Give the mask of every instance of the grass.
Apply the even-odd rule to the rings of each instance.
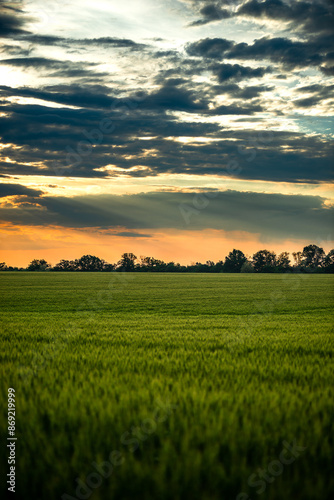
[[[7,415],[7,387],[16,389],[17,408],[16,423],[17,430],[16,499],[45,500],[82,498],[131,500],[236,500],[256,499],[271,500],[324,500],[333,498],[334,484],[332,469],[334,454],[333,316],[330,310],[334,279],[329,275],[189,275],[161,274],[5,273],[0,274],[1,312],[1,428],[6,439]],[[99,463],[114,460],[114,468],[109,478],[99,476],[93,462]],[[290,452],[282,455],[283,441],[303,448],[293,458]],[[290,464],[279,465],[280,456],[296,459]],[[90,485],[89,489],[77,489],[77,478]],[[8,470],[3,453],[1,470]]]

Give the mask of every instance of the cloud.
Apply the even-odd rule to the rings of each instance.
[[[234,44],[232,41],[221,38],[206,38],[195,42],[187,44],[186,47],[187,53],[192,56],[202,56],[208,58],[218,59],[222,59],[225,52],[230,49]]]
[[[242,66],[238,64],[221,64],[217,65],[213,68],[218,78],[219,82],[232,81],[230,80],[239,81],[251,78],[260,78],[264,76],[264,74],[272,72],[270,68],[253,68],[246,66]]]
[[[112,90],[108,87],[99,84],[84,86],[75,83],[71,85],[55,85],[37,89],[27,87],[21,88],[20,87],[13,89],[7,86],[0,86],[0,91],[3,96],[9,97],[14,96],[29,97],[49,102],[71,106],[76,106],[86,108],[110,108],[121,100],[114,95],[112,95]]]
[[[292,68],[310,66],[318,66],[326,61],[326,54],[327,48],[324,48],[325,53],[321,53],[318,46],[311,42],[305,42],[293,41],[287,38],[279,37],[274,38],[266,37],[256,40],[251,46],[245,43],[235,44],[226,57],[250,60],[250,59],[257,60],[267,59],[271,61],[282,65],[288,68]]]
[[[306,41],[297,41],[282,37],[271,37],[267,36],[259,39],[255,40],[253,44],[241,43],[236,43],[222,38],[204,39],[191,43],[186,46],[186,50],[189,55],[209,59],[221,60],[232,59],[262,61],[264,59],[283,66],[288,69],[305,67],[310,66],[318,66],[324,72],[331,70],[322,64],[330,64],[334,57],[333,53],[329,51],[327,42],[323,45],[316,40]]]
[[[137,234],[137,230],[172,229],[194,230],[211,229],[230,231],[246,231],[258,234],[262,237],[305,239],[327,238],[332,233],[332,224],[333,208],[324,208],[324,200],[316,196],[306,196],[254,193],[233,191],[215,192],[214,197],[211,190],[206,198],[204,191],[200,193],[160,192],[133,195],[115,196],[110,195],[78,196],[73,198],[57,197],[45,197],[38,199],[41,207],[7,208],[0,208],[0,219],[4,221],[11,220],[14,224],[39,225],[52,225],[75,228],[99,227],[106,229],[126,228],[119,235]],[[198,210],[198,197],[207,202],[204,210]]]
[[[132,238],[150,238],[153,236],[150,234],[140,233],[136,232],[122,231],[124,232],[118,232],[113,234],[116,236]]]
[[[16,45],[2,44],[0,49],[2,54],[3,53],[7,55],[20,56],[28,57],[30,55],[31,51],[31,47],[27,48],[24,48],[20,46]]]
[[[18,184],[3,183],[1,184],[0,185],[0,198],[4,198],[10,196],[20,196],[39,197],[42,193],[42,191],[26,187]]]
[[[215,86],[212,89],[216,95],[227,94],[235,98],[242,99],[253,99],[259,97],[263,92],[267,92],[272,90],[275,88],[269,86],[261,85],[257,85],[241,87],[234,83],[227,83]]]
[[[24,68],[31,68],[37,71],[43,69],[49,71],[48,76],[67,77],[69,78],[74,77],[94,76],[95,78],[99,76],[106,76],[109,74],[105,72],[95,72],[91,70],[98,65],[98,63],[88,62],[82,62],[64,61],[42,57],[24,57],[20,58],[9,58],[0,60],[0,64],[5,65]]]
[[[137,103],[137,107],[122,109],[122,105],[109,110],[89,108],[78,109],[52,108],[43,106],[11,103],[2,108],[7,112],[0,122],[0,134],[3,144],[1,166],[3,173],[10,175],[61,175],[75,177],[105,177],[118,174],[105,167],[112,165],[122,169],[122,174],[131,176],[158,175],[162,173],[229,176],[228,166],[233,162],[237,167],[234,175],[240,179],[298,182],[313,182],[328,181],[333,178],[332,165],[333,151],[330,143],[322,137],[284,131],[271,131],[268,137],[256,139],[253,130],[228,130],[216,123],[208,123],[204,121],[181,120],[173,114],[166,113],[168,106],[173,106],[174,111],[181,108],[192,112],[197,108],[207,116],[221,114],[248,115],[260,110],[263,103],[254,101],[220,105],[208,110],[190,94],[182,92],[174,93],[175,86],[172,91],[147,97],[148,102]],[[178,142],[178,137],[190,137],[187,143]],[[209,143],[198,143],[197,137],[205,137]],[[38,149],[35,143],[38,136]]]
[[[331,33],[334,22],[333,11],[333,3],[329,0],[304,1],[302,0],[293,1],[273,0],[257,1],[259,0],[250,0],[242,5],[237,12],[237,16],[249,16],[256,19],[262,18],[285,21],[294,29],[305,32],[310,36],[321,33]]]
[[[135,176],[154,176],[166,173],[226,176],[228,162],[235,161],[238,165],[236,177],[240,179],[298,182],[323,182],[332,178],[332,149],[321,135],[313,137],[303,133],[273,131],[271,143],[254,143],[254,132],[249,124],[255,114],[259,128],[281,128],[280,117],[291,112],[290,124],[298,110],[322,104],[328,108],[330,104],[330,86],[320,85],[325,90],[301,91],[296,94],[291,86],[277,87],[266,83],[279,72],[282,77],[289,76],[291,69],[314,67],[330,72],[330,53],[323,48],[327,28],[321,28],[319,23],[318,31],[302,38],[293,31],[282,36],[264,36],[250,43],[240,43],[217,36],[219,25],[212,38],[205,38],[186,44],[185,49],[169,49],[172,45],[150,40],[148,45],[137,40],[135,31],[127,38],[105,36],[86,38],[77,31],[79,38],[56,36],[57,31],[46,34],[31,33],[16,35],[15,40],[33,47],[29,57],[7,57],[1,62],[23,70],[34,69],[44,76],[58,77],[54,85],[43,86],[38,80],[34,87],[23,86],[16,88],[5,86],[0,87],[4,114],[0,128],[1,141],[5,144],[0,165],[6,174],[56,175],[59,169],[64,176],[103,177],[122,175]],[[230,17],[251,17],[251,7],[264,9],[259,19],[268,20],[279,3],[264,1],[257,7],[258,2],[208,1],[186,2],[207,20],[219,17],[222,11],[228,11]],[[95,46],[106,60],[110,62],[108,48],[121,50],[122,57],[115,57],[122,68],[117,76],[98,71]],[[139,76],[143,70],[134,51],[143,50],[152,61],[158,55],[162,58],[149,75]],[[302,14],[300,5],[279,15],[290,20],[282,22],[283,30],[292,19],[302,19],[301,26],[306,26],[310,15]],[[64,108],[27,104],[17,96],[63,105]],[[64,47],[64,59],[49,57],[48,46]],[[83,49],[83,61],[69,62],[68,50],[77,51]],[[243,130],[238,130],[241,124],[236,117],[248,116]],[[131,77],[123,67],[131,68],[135,67]],[[101,125],[107,121],[109,128],[101,132]],[[142,89],[141,95],[136,95],[136,86]],[[15,54],[15,49],[7,44],[7,49]],[[290,100],[283,110],[283,99]],[[271,61],[272,66],[263,65],[263,61]],[[248,13],[240,11],[247,4]],[[302,83],[304,76],[294,76]],[[156,50],[162,44],[167,50]]]
[[[320,69],[325,75],[326,76],[334,76],[334,66],[321,66]]]
[[[266,0],[250,0],[246,1],[240,0],[184,0],[192,6],[196,12],[200,14],[202,18],[193,22],[191,26],[197,26],[234,17],[249,18],[253,21],[268,20],[280,21],[286,24],[285,28],[290,31],[294,30],[311,36],[328,34],[332,35],[332,27],[334,24],[334,8],[332,0]]]
[[[16,8],[9,4],[9,2],[7,3],[2,2],[2,5],[0,5],[0,37],[6,38],[28,33],[24,28],[24,25],[31,20],[29,17],[25,16],[23,12],[20,8]]]
[[[325,86],[318,84],[311,85],[300,87],[295,89],[295,92],[306,94],[313,94],[308,97],[302,97],[304,98],[294,100],[293,103],[296,107],[307,108],[312,108],[323,101],[330,99],[332,102],[334,98],[334,85]]]
[[[92,46],[108,48],[126,48],[134,51],[141,50],[149,46],[146,44],[138,43],[130,39],[114,37],[83,38],[71,38],[49,35],[27,34],[19,38],[24,42],[28,42],[36,45],[55,46],[73,48],[73,46],[84,47]]]
[[[231,17],[231,14],[229,10],[221,7],[220,5],[213,3],[208,3],[210,4],[204,5],[200,8],[199,12],[202,16],[202,18],[198,20],[191,23],[191,26],[198,26],[206,24],[215,21],[217,21]]]
[[[217,107],[212,110],[212,114],[219,115],[251,115],[255,113],[263,111],[263,108],[261,104],[249,104],[241,103],[243,104],[221,105]]]
[[[207,109],[207,102],[203,98],[199,100],[193,92],[179,86],[184,81],[181,79],[170,79],[165,81],[164,85],[157,91],[147,95],[143,100],[140,106],[141,109],[146,108],[173,110],[186,111],[188,112],[199,111]]]

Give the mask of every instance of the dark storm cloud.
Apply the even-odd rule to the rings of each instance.
[[[249,59],[258,60],[267,59],[275,63],[281,64],[287,68],[291,68],[309,66],[318,66],[328,60],[327,53],[328,48],[323,46],[323,49],[313,42],[305,42],[293,41],[287,38],[278,37],[274,38],[264,37],[257,40],[251,45],[247,45],[246,43],[236,44],[234,46],[227,55],[226,57],[249,60]]]
[[[317,1],[250,0],[245,2],[191,2],[195,9],[202,12],[203,18],[192,24],[203,24],[228,17],[241,18],[245,17],[255,21],[264,20],[282,21],[282,29],[290,34],[284,37],[270,38],[266,37],[256,41],[252,46],[245,43],[236,44],[230,49],[230,53],[226,55],[229,47],[224,48],[224,44],[231,42],[221,39],[208,39],[193,43],[188,48],[189,54],[220,59],[224,56],[243,59],[259,59],[263,57],[275,62],[284,64],[288,68],[308,66],[319,66],[323,73],[329,76],[333,74],[334,62],[334,39],[333,35],[334,17],[334,2],[317,0]],[[302,40],[295,40],[296,36]],[[231,8],[235,6],[239,8]]]
[[[334,76],[334,66],[329,67],[327,66],[323,66],[320,68],[321,70],[325,75],[326,76]]]
[[[218,59],[222,59],[226,51],[230,49],[235,44],[232,41],[221,38],[206,38],[193,43],[189,43],[186,47],[188,54],[192,56],[201,56],[209,58]]]
[[[194,22],[190,25],[194,26],[198,26],[206,24],[210,22],[217,21],[231,17],[231,14],[229,10],[221,7],[219,4],[210,3],[202,6],[199,10],[199,14],[203,17],[200,19]]]
[[[182,0],[186,3],[190,4],[193,8],[196,13],[200,18],[191,23],[190,26],[199,26],[207,24],[211,22],[219,21],[224,19],[228,19],[234,15],[235,8],[243,1],[241,0]]]
[[[235,105],[231,104],[233,105],[221,105],[216,108],[215,107],[213,111],[212,109],[212,114],[219,115],[251,115],[255,113],[263,111],[263,109],[262,105],[258,104],[245,105]]]
[[[173,110],[185,111],[190,112],[207,110],[208,102],[203,98],[199,99],[193,92],[179,86],[184,81],[181,79],[168,79],[158,91],[147,95],[143,101],[141,107],[142,108]]]
[[[1,95],[6,97],[15,96],[28,97],[70,106],[75,106],[89,108],[104,108],[113,106],[115,103],[119,102],[119,99],[111,95],[112,91],[111,89],[102,85],[98,85],[80,86],[76,84],[71,85],[63,85],[49,86],[42,89],[24,88],[17,88],[13,89],[6,86],[0,86]]]
[[[200,25],[233,17],[246,17],[256,21],[265,19],[278,21],[279,20],[286,24],[287,28],[306,33],[307,35],[324,34],[332,35],[332,27],[334,24],[334,5],[332,0],[295,0],[291,1],[287,0],[251,0],[245,1],[239,0],[193,1],[189,2],[197,13],[201,15],[202,18],[192,23],[193,26]]]
[[[237,12],[238,16],[246,15],[256,19],[260,18],[264,18],[284,21],[290,24],[294,29],[303,31],[312,36],[317,33],[332,33],[334,22],[334,5],[332,0],[326,1],[297,1],[269,0],[262,1],[254,0],[250,0],[242,5]]]
[[[25,23],[31,19],[24,17],[23,12],[20,8],[16,8],[10,5],[6,2],[1,2],[0,7],[0,37],[5,38],[25,34],[23,33],[28,33],[24,28]]]
[[[17,184],[2,183],[1,185],[0,183],[0,198],[2,198],[10,196],[20,196],[39,197],[42,193],[42,191],[33,189]]]
[[[108,172],[96,170],[111,164],[122,168],[130,176],[157,175],[162,173],[207,175],[227,175],[227,167],[231,161],[238,165],[234,175],[240,179],[260,179],[273,181],[310,182],[327,181],[333,178],[332,171],[333,152],[330,144],[319,137],[287,132],[271,132],[269,138],[258,136],[251,130],[225,130],[217,124],[181,121],[163,112],[166,101],[161,101],[155,109],[152,102],[142,109],[140,102],[137,108],[126,114],[119,107],[109,112],[98,109],[82,109],[54,108],[32,105],[9,104],[4,108],[8,114],[0,122],[0,136],[5,146],[2,151],[3,157],[9,157],[12,162],[2,161],[0,165],[4,174],[61,175],[76,177],[108,177]],[[205,113],[248,114],[260,109],[260,105],[255,102],[238,106],[228,104]],[[182,143],[165,138],[182,136],[193,137],[193,143]],[[210,143],[197,143],[196,137],[212,138]],[[144,169],[139,171],[129,170],[139,165]],[[40,164],[42,158],[41,170],[32,164]],[[177,106],[185,106],[185,101],[180,101]],[[107,119],[108,129],[102,129]]]
[[[288,69],[305,67],[306,66],[320,66],[323,64],[330,64],[334,59],[333,53],[329,51],[327,43],[323,46],[316,41],[293,41],[287,38],[279,37],[274,38],[264,37],[260,39],[255,40],[253,44],[241,43],[235,43],[229,40],[216,38],[213,39],[207,38],[187,45],[186,49],[188,54],[192,56],[202,57],[206,59],[222,60],[227,59],[252,60],[261,61],[265,59],[269,60],[274,63],[279,64]],[[319,68],[324,71],[330,71],[324,67]]]
[[[0,94],[5,97],[17,96],[34,98],[66,105],[102,109],[121,114],[121,109],[142,110],[150,109],[156,112],[161,112],[163,110],[178,110],[191,112],[205,110],[207,109],[207,100],[202,96],[198,97],[194,92],[180,86],[187,81],[180,78],[173,78],[169,79],[160,79],[164,82],[158,90],[150,93],[135,91],[127,97],[122,98],[116,97],[117,89],[114,90],[106,86],[97,84],[84,86],[76,84],[70,85],[55,85],[46,87],[42,89],[22,88],[13,88],[6,86],[0,86]]]
[[[270,68],[252,68],[247,66],[243,66],[238,64],[221,64],[213,67],[213,72],[217,75],[219,82],[232,81],[230,80],[239,81],[252,78],[260,78],[264,76],[264,74],[272,72]]]
[[[43,100],[67,105],[103,109],[108,108],[112,111],[119,109],[127,104],[128,108],[137,109],[151,109],[157,112],[164,110],[177,110],[190,112],[203,110],[207,109],[207,103],[203,97],[199,101],[195,93],[179,86],[186,81],[182,79],[169,79],[155,92],[143,94],[139,97],[138,93],[123,99],[112,95],[112,89],[102,85],[98,85],[80,86],[76,84],[68,85],[49,86],[44,89],[18,88],[13,89],[7,86],[0,86],[1,95],[5,97],[15,96],[32,97]]]
[[[149,93],[134,89],[126,98],[115,97],[118,92],[117,86],[114,90],[106,86],[97,84],[85,85],[72,84],[70,85],[54,85],[38,89],[31,88],[27,87],[23,88],[13,88],[6,86],[0,86],[0,95],[7,98],[16,96],[29,97],[65,105],[107,110],[120,113],[121,108],[125,111],[144,110],[150,109],[157,113],[162,111],[175,110],[190,112],[198,112],[208,110],[208,101],[205,96],[185,87],[187,80],[180,78],[171,78],[167,79],[162,77],[156,80],[162,83],[159,89]],[[54,66],[51,62],[49,67],[58,67],[58,60]],[[69,67],[66,71],[74,71]],[[40,64],[45,64],[43,60]]]
[[[323,199],[319,197],[294,195],[267,194],[231,191],[215,192],[214,198],[210,190],[208,197],[209,202],[205,209],[195,211],[194,206],[195,193],[163,192],[118,196],[111,195],[79,196],[73,198],[59,197],[45,197],[37,199],[42,208],[25,206],[23,209],[5,208],[0,209],[0,219],[4,221],[10,220],[15,224],[40,225],[54,225],[73,228],[94,227],[117,229],[123,227],[129,230],[120,232],[121,236],[139,230],[170,229],[201,230],[208,229],[231,231],[247,231],[259,234],[263,237],[325,239],[331,234],[332,224],[333,208],[324,208]],[[205,191],[197,195],[205,198]],[[193,214],[189,216],[189,212],[193,208]]]

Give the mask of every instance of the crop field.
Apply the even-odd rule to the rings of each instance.
[[[10,496],[20,500],[71,500],[75,499],[120,500],[326,500],[334,497],[334,432],[333,293],[333,276],[327,275],[102,273],[2,272],[0,276],[1,310],[1,408],[2,450],[6,449],[7,425],[7,390],[14,387],[16,399],[16,493]],[[1,471],[8,469],[6,452],[1,454]]]

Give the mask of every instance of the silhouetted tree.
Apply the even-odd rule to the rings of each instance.
[[[324,268],[326,273],[334,273],[334,249],[333,249],[326,255],[324,263]]]
[[[209,260],[207,260],[205,264],[206,268],[206,272],[215,272],[215,263],[213,261]]]
[[[7,270],[7,266],[5,262],[0,262],[0,271],[4,271]]]
[[[221,273],[224,272],[224,262],[221,260],[217,262],[215,266],[215,270],[217,273]]]
[[[296,268],[300,268],[302,263],[302,252],[298,251],[299,252],[293,252],[292,254],[295,262],[294,267]]]
[[[76,270],[77,268],[77,266],[76,261],[71,261],[62,259],[59,263],[56,264],[53,268],[54,271],[71,272]]]
[[[137,259],[137,257],[132,253],[124,253],[121,258],[119,262],[117,264],[117,270],[119,270],[129,272],[133,272],[135,269],[135,263]]]
[[[105,261],[95,256],[89,255],[83,255],[79,260],[75,261],[76,267],[79,271],[87,272],[91,272],[102,271],[104,267],[105,263]]]
[[[225,258],[224,267],[224,272],[231,273],[238,273],[240,272],[243,265],[247,260],[247,259],[243,252],[239,250],[233,249],[233,251],[229,253],[227,257]]]
[[[276,268],[278,272],[285,272],[290,270],[291,269],[290,265],[291,263],[288,252],[282,252],[277,258],[276,264]]]
[[[50,268],[51,268],[51,266],[46,260],[42,259],[34,259],[29,265],[27,268],[28,271],[45,271]]]
[[[241,273],[254,273],[254,268],[252,264],[252,263],[247,260],[246,260],[242,266],[240,272]]]
[[[325,254],[324,249],[313,244],[304,247],[302,254],[303,259],[301,265],[307,269],[315,269],[319,268],[323,266],[325,261]]]
[[[106,263],[105,263],[103,267],[103,271],[106,272],[110,272],[114,271],[115,267],[115,265],[114,264]]]
[[[256,252],[253,256],[253,265],[256,272],[272,272],[275,270],[276,262],[276,254],[267,250],[263,250]]]
[[[183,269],[179,263],[175,263],[172,261],[166,264],[166,272],[181,272],[181,271],[186,269],[184,266]]]
[[[305,247],[302,252],[293,252],[295,262],[292,267],[288,252],[283,252],[278,256],[273,252],[266,250],[261,250],[255,253],[253,257],[246,255],[240,250],[233,249],[227,256],[224,262],[221,260],[216,263],[210,260],[203,263],[197,262],[190,265],[182,265],[173,261],[166,263],[161,260],[150,257],[141,256],[139,262],[133,253],[124,253],[117,264],[110,264],[95,256],[85,255],[74,261],[62,259],[50,270],[55,271],[111,272],[115,271],[140,272],[206,273],[235,272],[249,273],[254,272],[285,272],[292,270],[334,273],[334,249],[329,252],[327,256],[322,248],[312,244]],[[34,259],[26,269],[8,266],[4,262],[0,263],[0,271],[13,270],[45,271],[51,268],[50,264],[44,259]]]
[[[143,255],[140,259],[140,263],[136,266],[139,270],[144,271],[154,271],[159,272],[163,271],[166,265],[162,260],[159,260],[152,257],[143,257]]]

